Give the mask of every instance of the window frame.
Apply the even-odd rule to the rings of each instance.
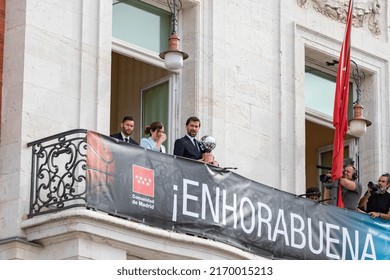
[[[167,119],[168,123],[164,123],[166,122],[162,120],[158,120],[163,122],[165,127],[165,134],[167,135],[167,139],[166,143],[164,143],[165,148],[166,146],[166,151],[169,152],[170,150],[172,139],[174,139],[172,135],[172,130],[171,126],[172,122],[170,118],[170,113],[172,109],[171,107],[172,101],[171,102],[172,96],[169,91],[170,83],[170,78],[168,77],[164,77],[151,83],[144,85],[141,90],[141,102],[140,106],[141,106],[140,110],[141,114],[141,127],[144,128],[151,123],[145,123],[144,104],[145,106],[145,94],[147,91],[165,83],[169,84],[168,85],[168,102],[166,110],[167,114]],[[140,139],[144,137],[144,129],[143,129],[141,130],[140,131]]]
[[[305,118],[310,121],[323,125],[327,127],[333,128],[333,116],[326,114],[322,112],[305,106]],[[305,62],[304,81],[304,85],[306,82],[306,76],[305,78],[306,71],[306,67],[312,68],[316,71],[323,72],[324,74],[333,76],[336,80],[337,74],[337,68],[336,72],[329,69],[325,67],[321,67],[314,63],[306,60]],[[355,86],[353,79],[350,77],[349,83],[350,83],[349,87],[348,114],[348,120],[352,118],[353,114],[353,103],[356,99]],[[306,99],[306,92],[305,97]]]
[[[161,79],[166,79],[170,82],[168,83],[169,93],[168,124],[165,124],[170,128],[167,136],[170,140],[166,151],[173,150],[173,141],[176,137],[178,130],[177,120],[179,119],[180,110],[180,106],[179,106],[181,98],[180,94],[181,84],[181,69],[170,71],[170,75]],[[147,64],[167,70],[163,59],[161,59],[157,53],[134,44],[112,37],[112,46],[111,51],[127,57],[133,58]],[[158,2],[154,0],[139,0],[141,1],[154,6],[157,8],[170,12],[169,8],[166,3]],[[179,19],[177,32],[180,37],[180,19],[183,11],[179,11],[178,18]],[[162,80],[158,80],[143,86],[143,89],[155,85]],[[140,118],[142,119],[143,114],[142,109],[142,98],[139,105],[140,107]],[[139,130],[142,138],[143,131],[142,126]],[[167,43],[169,38],[167,37]]]

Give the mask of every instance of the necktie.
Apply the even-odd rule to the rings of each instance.
[[[128,143],[129,141],[129,139],[128,138],[123,139],[126,140],[124,141]]]
[[[199,147],[197,143],[197,140],[195,139],[193,139],[193,142],[197,150],[199,151]]]

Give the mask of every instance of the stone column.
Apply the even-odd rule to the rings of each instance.
[[[27,148],[27,143],[58,133],[77,128],[90,129],[109,134],[111,51],[112,2],[105,0],[19,0],[7,2],[5,26],[2,113],[1,117],[0,154],[0,253],[4,243],[24,239],[24,232],[20,228],[21,221],[26,218],[29,211],[31,162],[31,148]]]

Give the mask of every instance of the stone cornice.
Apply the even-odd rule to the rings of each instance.
[[[51,214],[37,216],[22,222],[21,227],[25,230],[28,241],[37,243],[45,246],[55,243],[59,243],[79,238],[92,240],[96,242],[107,244],[110,246],[123,249],[130,254],[142,259],[153,259],[157,258],[172,259],[261,259],[263,258],[226,244],[212,240],[161,229],[153,227],[140,223],[131,221],[108,215],[105,213],[79,208],[75,208]]]

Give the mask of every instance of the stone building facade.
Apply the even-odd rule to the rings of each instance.
[[[1,0],[5,13],[1,100],[0,167],[0,259],[66,259],[197,258],[201,259],[236,258],[251,259],[260,257],[217,242],[158,230],[83,209],[69,210],[27,220],[30,195],[31,171],[31,149],[26,146],[29,142],[76,128],[90,129],[107,135],[118,130],[122,115],[133,114],[136,120],[135,139],[142,137],[142,94],[161,82],[167,82],[167,100],[168,152],[173,152],[173,140],[185,134],[185,119],[194,114],[202,120],[201,134],[214,135],[218,146],[213,152],[222,166],[237,167],[236,173],[267,185],[295,194],[304,193],[307,186],[318,184],[319,169],[315,165],[324,165],[322,158],[332,144],[333,130],[331,117],[308,107],[306,87],[308,68],[335,77],[337,68],[328,63],[338,59],[345,29],[346,1],[316,0],[231,0],[227,1],[205,0],[183,0],[178,19],[178,31],[181,49],[190,54],[181,71],[167,71],[157,52],[114,36],[114,18],[117,1],[127,4],[133,1],[81,0]],[[360,139],[347,135],[348,153],[358,165],[360,179],[364,185],[377,178],[379,174],[390,171],[389,80],[389,7],[386,0],[365,0],[355,3],[351,58],[365,75],[360,97],[365,116],[374,123]],[[146,0],[141,2],[168,13],[170,8],[164,0]],[[142,24],[123,23],[126,29],[138,31],[142,38],[149,37],[142,32]]]

